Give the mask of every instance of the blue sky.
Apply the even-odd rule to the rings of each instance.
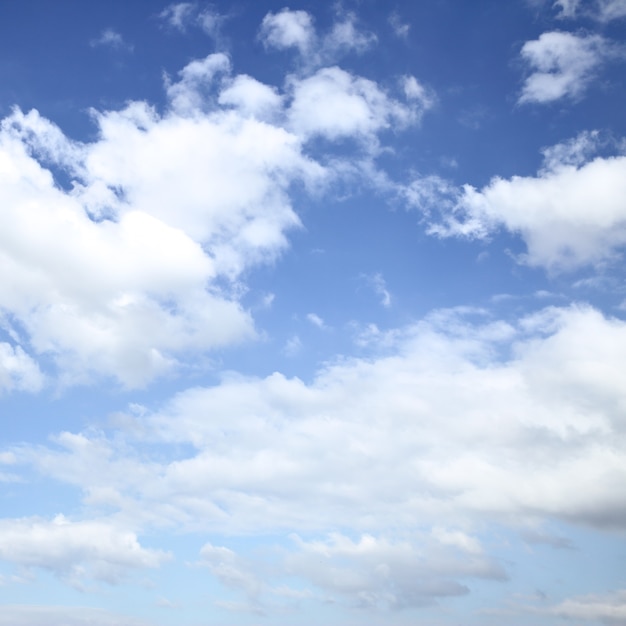
[[[600,625],[626,625],[626,292],[622,259],[626,242],[626,2],[622,0],[557,0],[300,3],[98,3],[33,1],[0,4],[0,582],[0,626],[251,626],[260,624],[353,626]]]

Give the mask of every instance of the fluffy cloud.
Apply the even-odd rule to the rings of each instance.
[[[331,63],[340,55],[347,52],[363,53],[376,42],[376,37],[371,33],[362,32],[358,27],[356,17],[352,12],[340,13],[329,31],[320,36],[315,30],[313,18],[307,11],[284,9],[277,13],[268,13],[263,20],[259,33],[260,39],[267,48],[275,48],[281,50],[296,48],[300,54],[302,63],[307,67],[314,67],[326,63]]]
[[[60,514],[50,521],[38,518],[0,519],[0,558],[23,568],[42,568],[50,571],[80,588],[86,578],[115,583],[131,570],[157,567],[169,557],[164,552],[143,548],[139,543],[135,534],[119,528],[107,521],[86,521],[72,522]]]
[[[407,103],[403,103],[388,96],[375,82],[351,74],[338,67],[323,68],[308,78],[295,80],[292,85],[293,99],[289,112],[289,126],[297,135],[307,139],[318,135],[331,140],[355,137],[370,143],[374,142],[377,133],[392,126],[401,128],[418,121],[422,113],[432,105],[432,101],[426,94],[426,90],[420,91],[417,81],[409,79],[405,86],[407,93]]]
[[[606,59],[611,57],[615,51],[614,46],[606,39],[598,35],[577,35],[570,33],[554,31],[542,34],[537,40],[526,42],[522,48],[521,55],[531,71],[526,79],[519,99],[519,103],[549,103],[566,97],[573,98],[580,97],[597,74],[597,70]]]
[[[113,581],[130,569],[157,566],[165,555],[140,547],[135,536],[121,528],[171,528],[233,535],[295,533],[292,544],[253,566],[229,547],[206,544],[200,560],[221,583],[244,598],[238,608],[258,612],[278,601],[280,584],[294,577],[326,597],[353,606],[387,609],[426,605],[443,597],[465,594],[472,578],[503,580],[507,571],[480,537],[492,523],[519,531],[528,541],[561,547],[571,545],[567,536],[553,537],[546,529],[555,521],[601,529],[626,529],[626,502],[622,491],[626,475],[626,395],[621,374],[626,366],[626,324],[586,306],[543,309],[514,322],[491,320],[483,310],[440,310],[412,327],[368,335],[370,357],[346,359],[326,365],[309,384],[277,373],[262,379],[229,375],[215,387],[187,389],[156,412],[134,409],[111,417],[111,432],[92,430],[79,434],[63,433],[47,446],[16,446],[4,453],[17,477],[23,465],[82,491],[84,511],[109,512],[121,526],[92,522],[5,520],[1,528],[1,557],[17,564],[48,568],[72,582],[81,574]]]
[[[281,49],[285,49],[293,47],[297,48],[302,54],[306,54],[316,37],[312,16],[304,10],[292,11],[284,8],[281,12],[275,14],[270,12],[264,17],[260,31],[260,37],[266,46]]]
[[[17,460],[34,465],[47,475],[83,488],[88,503],[122,511],[133,524],[171,524],[236,532],[290,529],[326,531],[340,526],[373,531],[410,524],[418,517],[425,524],[458,523],[488,515],[517,524],[555,518],[600,527],[624,528],[626,512],[621,486],[626,476],[623,411],[626,398],[620,373],[626,365],[626,325],[586,307],[543,310],[512,325],[504,322],[474,323],[462,313],[439,313],[413,327],[374,339],[383,353],[378,358],[349,360],[325,367],[310,385],[276,374],[264,379],[226,378],[220,386],[183,391],[158,413],[115,418],[131,440],[138,437],[158,447],[191,444],[197,451],[167,461],[141,459],[102,434],[62,435],[59,448],[14,449]]]
[[[286,246],[285,231],[299,224],[285,192],[293,180],[311,180],[323,170],[302,156],[298,139],[281,128],[267,125],[231,108],[213,113],[208,111],[206,88],[216,72],[228,72],[228,59],[218,54],[186,66],[179,82],[168,85],[172,111],[161,118],[144,103],[131,103],[125,110],[96,114],[101,136],[93,144],[77,144],[64,137],[60,130],[33,111],[26,115],[18,111],[3,121],[0,137],[0,195],[3,205],[0,265],[6,278],[0,290],[0,304],[25,330],[36,353],[51,353],[70,381],[94,370],[117,378],[126,385],[141,385],[175,364],[175,353],[190,349],[207,349],[253,335],[251,318],[232,297],[215,286],[220,277],[235,280],[248,265],[272,259]],[[260,108],[258,85],[254,93],[239,80],[229,84],[225,97],[242,109]],[[61,188],[46,165],[50,162],[73,178],[71,189]]]
[[[7,278],[0,288],[0,311],[18,328],[24,347],[16,346],[12,363],[26,364],[26,352],[50,356],[65,384],[87,381],[96,374],[112,377],[129,387],[141,386],[179,366],[182,358],[255,336],[253,320],[239,302],[242,274],[251,266],[272,261],[288,246],[287,233],[301,224],[288,197],[294,183],[314,190],[343,175],[364,177],[358,165],[334,161],[332,174],[320,163],[329,159],[320,149],[315,160],[306,154],[312,139],[322,137],[331,142],[351,139],[356,154],[377,152],[379,132],[416,123],[433,102],[430,93],[413,77],[403,77],[404,103],[392,97],[377,84],[333,65],[306,76],[289,76],[283,92],[246,75],[233,76],[228,56],[218,53],[188,63],[175,78],[166,77],[167,107],[162,114],[144,102],[130,102],[123,110],[91,112],[99,134],[91,143],[76,142],[36,112],[15,111],[1,122],[0,133],[0,201],[4,209],[0,218],[0,269]],[[349,16],[326,37],[338,48],[355,41]],[[169,8],[170,20],[182,20],[191,9],[185,4]],[[283,12],[281,20],[294,20],[300,13]]]
[[[406,192],[409,203],[427,211],[438,204],[444,214],[444,222],[431,225],[430,232],[442,236],[461,236],[485,238],[500,227],[522,236],[528,252],[523,258],[526,263],[554,270],[565,270],[614,258],[626,241],[626,156],[590,158],[597,145],[595,133],[584,133],[574,139],[545,150],[545,166],[533,177],[495,178],[480,191],[468,185],[459,191],[440,179],[429,178],[416,181]]]
[[[298,551],[288,557],[286,567],[288,573],[304,578],[329,594],[332,601],[343,598],[351,605],[369,609],[398,609],[431,604],[436,598],[464,595],[470,590],[457,579],[474,578],[504,579],[504,574],[500,567],[489,561],[475,545],[475,541],[458,531],[453,537],[464,539],[451,548],[445,532],[440,530],[429,537],[415,538],[411,541],[393,542],[365,534],[356,541],[335,532],[324,540],[306,542],[295,536]],[[473,547],[466,550],[468,544]]]

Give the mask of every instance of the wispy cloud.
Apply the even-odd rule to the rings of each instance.
[[[89,44],[93,47],[103,46],[101,47],[109,47],[118,50],[132,52],[134,47],[123,39],[122,35],[111,28],[108,28],[103,31],[99,37],[91,40]]]

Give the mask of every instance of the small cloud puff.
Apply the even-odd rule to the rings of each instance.
[[[370,48],[376,41],[376,37],[373,33],[362,32],[357,26],[356,16],[352,13],[341,14],[328,32],[319,36],[315,29],[313,18],[308,12],[301,10],[293,11],[289,9],[284,9],[277,13],[268,13],[263,20],[259,33],[259,37],[265,47],[283,50],[293,48],[297,49],[305,66],[310,67],[318,67],[323,64],[333,62],[340,54],[352,51],[360,54]]]
[[[134,48],[132,45],[125,42],[121,34],[110,28],[108,28],[103,31],[99,37],[91,40],[90,43],[91,47],[97,47],[101,46],[108,47],[118,50],[132,52]]]
[[[545,104],[565,98],[577,99],[581,97],[596,77],[598,69],[608,60],[619,54],[618,48],[610,41],[599,35],[577,35],[565,32],[555,31],[544,33],[536,40],[526,42],[521,49],[522,58],[530,70],[530,74],[525,81],[518,101],[520,104],[533,103]]]

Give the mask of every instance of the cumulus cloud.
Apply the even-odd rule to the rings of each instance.
[[[418,179],[405,193],[410,203],[426,211],[438,207],[444,215],[444,222],[431,224],[429,232],[442,236],[459,236],[486,238],[501,226],[522,237],[528,250],[521,260],[532,266],[541,266],[553,271],[568,270],[614,258],[626,243],[626,159],[623,155],[590,158],[598,146],[597,133],[583,133],[572,140],[545,150],[544,166],[536,176],[515,176],[509,179],[495,178],[480,191],[468,185],[459,190],[438,178]]]
[[[599,35],[576,35],[571,33],[555,31],[541,34],[539,39],[527,42],[522,46],[521,55],[531,72],[526,79],[518,103],[537,103],[544,104],[566,98],[580,98],[597,75],[598,70],[604,62],[616,54],[616,49],[611,42]]]
[[[100,520],[71,522],[61,514],[50,520],[36,518],[0,519],[0,558],[23,568],[41,568],[52,572],[71,584],[81,588],[86,577],[115,584],[132,570],[157,567],[169,556],[164,552],[143,548],[139,543],[135,534],[117,527],[111,522]]]
[[[100,374],[114,378],[127,387],[138,387],[180,367],[181,358],[255,337],[252,315],[240,305],[241,277],[250,266],[274,261],[288,245],[287,232],[301,225],[289,198],[295,183],[314,191],[345,175],[365,177],[374,185],[385,178],[372,167],[361,172],[358,159],[334,159],[331,174],[323,150],[314,159],[306,153],[312,140],[322,137],[331,142],[351,139],[356,155],[375,153],[379,146],[378,133],[416,123],[433,102],[429,93],[414,77],[402,77],[403,101],[394,98],[374,82],[334,66],[321,69],[308,76],[289,76],[282,91],[246,75],[233,75],[229,56],[218,52],[190,62],[175,77],[165,76],[167,105],[161,114],[145,102],[130,102],[121,110],[91,111],[99,134],[92,142],[75,142],[35,110],[25,113],[18,109],[2,121],[0,132],[0,200],[3,204],[0,267],[7,278],[0,289],[0,307],[24,332],[26,349],[34,356],[49,355],[65,384],[82,383]],[[168,13],[173,20],[187,14],[188,5],[179,5]]]
[[[349,605],[389,609],[428,604],[442,597],[465,593],[470,578],[504,579],[507,572],[481,540],[488,519],[517,530],[530,541],[556,544],[548,530],[554,521],[616,531],[626,529],[626,503],[623,492],[626,471],[623,375],[626,364],[626,323],[582,305],[565,308],[547,307],[516,321],[492,320],[484,310],[439,310],[417,324],[370,337],[368,358],[345,359],[325,365],[310,383],[276,373],[261,379],[228,374],[218,386],[183,390],[157,411],[135,410],[112,417],[113,432],[62,433],[49,446],[18,446],[4,451],[17,475],[24,465],[82,491],[85,510],[107,511],[133,528],[165,527],[235,535],[293,532],[298,536],[268,571],[256,571],[228,548],[206,544],[201,560],[222,583],[245,596],[248,610],[258,610],[285,576],[293,576]],[[96,522],[7,520],[2,528],[2,557],[19,564],[48,568],[68,578],[79,563],[94,577],[114,579],[131,568],[156,566],[164,556],[139,546],[135,535]],[[97,550],[88,548],[97,529],[100,538]],[[560,534],[559,545],[568,546],[568,537]]]
[[[273,91],[244,77],[227,82],[222,99],[230,105],[223,112],[211,92],[212,82],[231,71],[227,57],[218,54],[190,64],[181,71],[180,80],[166,85],[171,109],[162,117],[143,102],[130,103],[124,110],[93,113],[100,132],[97,140],[89,144],[74,143],[35,111],[25,114],[18,110],[3,121],[0,136],[0,194],[4,205],[0,262],[7,277],[0,290],[0,305],[24,327],[35,353],[50,353],[72,381],[91,371],[113,376],[128,386],[140,385],[176,365],[176,353],[190,349],[207,349],[254,335],[251,318],[230,295],[217,287],[219,277],[234,281],[247,266],[273,259],[286,245],[285,231],[300,224],[288,200],[287,187],[295,180],[312,181],[324,173],[321,167],[303,156],[299,139],[281,128],[258,121],[250,114],[271,108]],[[48,164],[63,168],[73,180],[71,189],[62,188],[54,179]]]
[[[268,13],[263,20],[259,33],[259,37],[265,47],[283,50],[294,48],[298,51],[305,67],[313,67],[334,62],[337,57],[348,52],[363,53],[376,43],[376,35],[358,29],[356,14],[349,12],[340,12],[328,32],[319,35],[315,29],[313,17],[307,11],[284,9],[277,13]]]
[[[334,533],[324,540],[304,541],[295,535],[298,550],[287,558],[286,568],[289,573],[306,579],[329,594],[333,601],[344,598],[349,605],[367,609],[400,609],[431,604],[436,598],[464,595],[470,590],[457,579],[474,578],[504,579],[503,569],[483,556],[480,550],[465,550],[460,542],[452,548],[444,541],[437,541],[436,534],[411,541],[392,541],[366,534],[355,540],[338,533]],[[459,532],[456,534],[471,543],[472,539]]]
[[[284,9],[278,13],[268,13],[264,18],[261,26],[259,35],[265,46],[280,49],[297,48],[303,55],[307,52],[314,41],[316,36],[312,17],[308,12],[301,10],[293,11],[288,9]]]
[[[350,137],[358,138],[365,142],[375,142],[375,135],[382,130],[392,128],[401,128],[419,121],[421,114],[433,104],[430,98],[419,90],[417,81],[409,81],[407,102],[403,103],[389,96],[375,82],[351,74],[336,66],[321,69],[309,77],[296,80],[292,83],[293,99],[288,113],[289,126],[296,134],[305,138],[320,136],[330,140],[337,140]]]
[[[556,519],[599,527],[624,528],[626,508],[621,486],[626,476],[622,407],[626,399],[621,373],[626,365],[626,326],[623,321],[606,318],[590,307],[546,308],[513,324],[500,321],[480,323],[480,312],[441,312],[414,326],[372,340],[381,345],[378,358],[346,360],[322,369],[311,385],[277,373],[263,379],[229,376],[217,387],[185,390],[157,413],[118,418],[129,437],[166,445],[191,444],[197,452],[168,462],[135,457],[103,434],[62,435],[56,447],[12,450],[20,463],[32,464],[47,475],[81,487],[90,502],[123,510],[138,523],[174,523],[237,532],[289,529],[327,530],[338,527],[380,529],[412,524],[417,515],[423,524],[450,525],[487,514],[514,524]]]

